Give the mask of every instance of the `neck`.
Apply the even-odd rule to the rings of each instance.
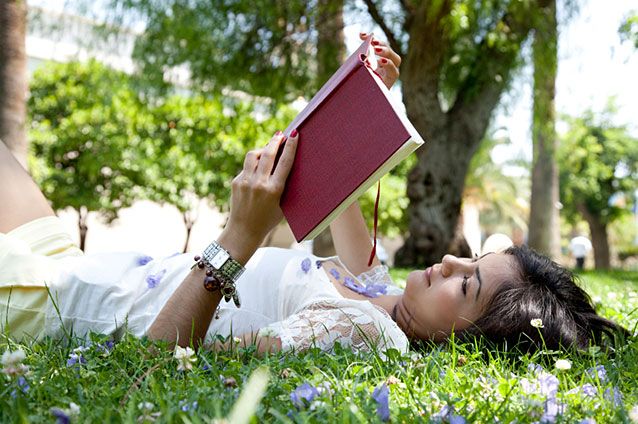
[[[376,305],[382,307],[396,322],[397,318],[395,315],[396,310],[395,309],[400,302],[403,295],[382,295],[375,298],[370,299],[370,302]]]

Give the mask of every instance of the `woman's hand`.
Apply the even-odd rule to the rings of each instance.
[[[374,48],[377,59],[378,66],[376,71],[381,77],[383,81],[388,88],[391,88],[398,78],[399,76],[399,67],[401,63],[401,57],[389,47],[386,43],[381,41],[374,37],[371,43]],[[361,40],[366,40],[370,36],[366,33],[359,33]]]
[[[283,216],[279,203],[288,175],[292,166],[296,150],[298,138],[298,131],[294,130],[287,139],[279,130],[265,147],[248,152],[245,158],[243,170],[233,179],[231,190],[231,199],[230,214],[228,222],[218,241],[223,245],[221,239],[231,239],[234,245],[241,244],[244,250],[248,251],[256,249],[267,235],[281,220]],[[284,142],[283,151],[276,163],[276,159],[279,148]],[[241,257],[236,259],[241,261]]]

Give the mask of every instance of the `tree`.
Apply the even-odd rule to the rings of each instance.
[[[555,128],[555,108],[554,103],[557,68],[558,63],[557,46],[558,36],[556,10],[556,0],[551,0],[546,7],[537,10],[533,44],[534,83],[533,94],[533,111],[532,134],[533,143],[532,184],[530,207],[529,230],[528,244],[534,249],[551,257],[558,257],[560,250],[559,215],[558,207],[559,195],[557,158],[556,160],[557,138]]]
[[[561,198],[564,205],[564,213],[573,223],[580,215],[588,223],[591,235],[596,268],[610,268],[610,256],[607,232],[608,225],[630,212],[635,190],[638,189],[638,139],[631,137],[625,127],[616,125],[611,122],[612,110],[607,110],[598,116],[588,111],[580,118],[568,118],[569,130],[562,139],[560,151],[560,176]]]
[[[638,11],[634,11],[627,15],[627,16],[620,26],[619,31],[622,40],[632,42],[638,50]]]
[[[172,95],[140,117],[134,118],[136,137],[141,137],[145,152],[144,164],[146,181],[144,188],[147,197],[156,202],[173,204],[182,214],[186,230],[186,238],[183,251],[187,249],[192,228],[197,218],[195,209],[201,199],[208,201],[222,211],[227,211],[230,197],[230,185],[233,178],[241,169],[246,151],[258,145],[264,145],[276,130],[280,128],[294,116],[289,110],[284,109],[262,121],[256,121],[254,106],[244,102],[224,103],[219,99],[198,95],[188,96]]]
[[[31,96],[29,100],[30,124],[30,134],[35,160],[39,165],[34,170],[34,176],[55,210],[71,207],[78,212],[78,224],[80,235],[80,248],[84,251],[87,232],[87,218],[89,213],[98,212],[108,223],[116,219],[120,208],[128,206],[143,194],[139,188],[143,185],[143,169],[140,158],[139,139],[134,138],[129,118],[137,114],[135,94],[128,86],[128,77],[124,74],[110,69],[93,60],[87,63],[48,64],[34,73],[31,85]]]
[[[514,228],[527,229],[526,220],[529,210],[526,200],[528,199],[529,185],[527,179],[504,174],[503,170],[504,166],[515,166],[519,165],[515,159],[498,165],[492,158],[495,148],[510,144],[509,139],[493,138],[486,138],[482,143],[470,163],[470,169],[467,175],[463,200],[464,204],[468,204],[477,207],[480,213],[480,225],[488,234],[496,232],[509,232]]]
[[[519,62],[520,49],[533,25],[530,15],[536,7],[545,7],[551,0],[423,1],[402,0],[398,2],[364,0],[366,10],[395,51],[402,55],[402,89],[408,115],[429,145],[417,152],[418,160],[408,178],[408,206],[409,235],[395,263],[403,265],[423,265],[438,261],[447,250],[456,230],[465,178],[470,160],[482,140],[493,111]],[[318,19],[317,2],[228,0],[211,8],[208,0],[170,0],[159,2],[148,0],[111,0],[120,10],[133,11],[146,23],[146,30],[136,45],[135,54],[146,76],[164,82],[166,71],[182,65],[188,69],[195,89],[210,91],[232,88],[279,100],[291,100],[302,94],[313,94],[317,72],[316,56]]]
[[[26,167],[27,150],[28,146],[25,123],[26,119],[27,83],[27,64],[25,46],[27,11],[27,0],[2,0],[0,4],[0,52],[0,138],[13,153],[21,164]]]

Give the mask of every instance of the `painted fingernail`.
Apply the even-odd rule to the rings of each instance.
[[[295,129],[294,128],[290,135],[290,137],[296,137],[298,134],[297,130]]]
[[[378,53],[382,52],[382,48],[378,47],[377,47],[374,49],[376,53]]]
[[[376,45],[375,46],[380,44],[379,41],[375,40],[374,39],[371,43],[372,45]]]
[[[281,130],[277,130],[279,131],[276,131],[274,135],[277,136],[281,135],[283,134]]]
[[[381,61],[384,65],[385,64],[389,61],[385,58],[382,58]]]

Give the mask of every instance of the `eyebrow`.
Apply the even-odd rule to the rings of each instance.
[[[475,300],[477,300],[481,290],[482,284],[482,279],[480,275],[479,266],[477,265],[475,272],[478,283],[478,287],[477,292],[475,298]]]

